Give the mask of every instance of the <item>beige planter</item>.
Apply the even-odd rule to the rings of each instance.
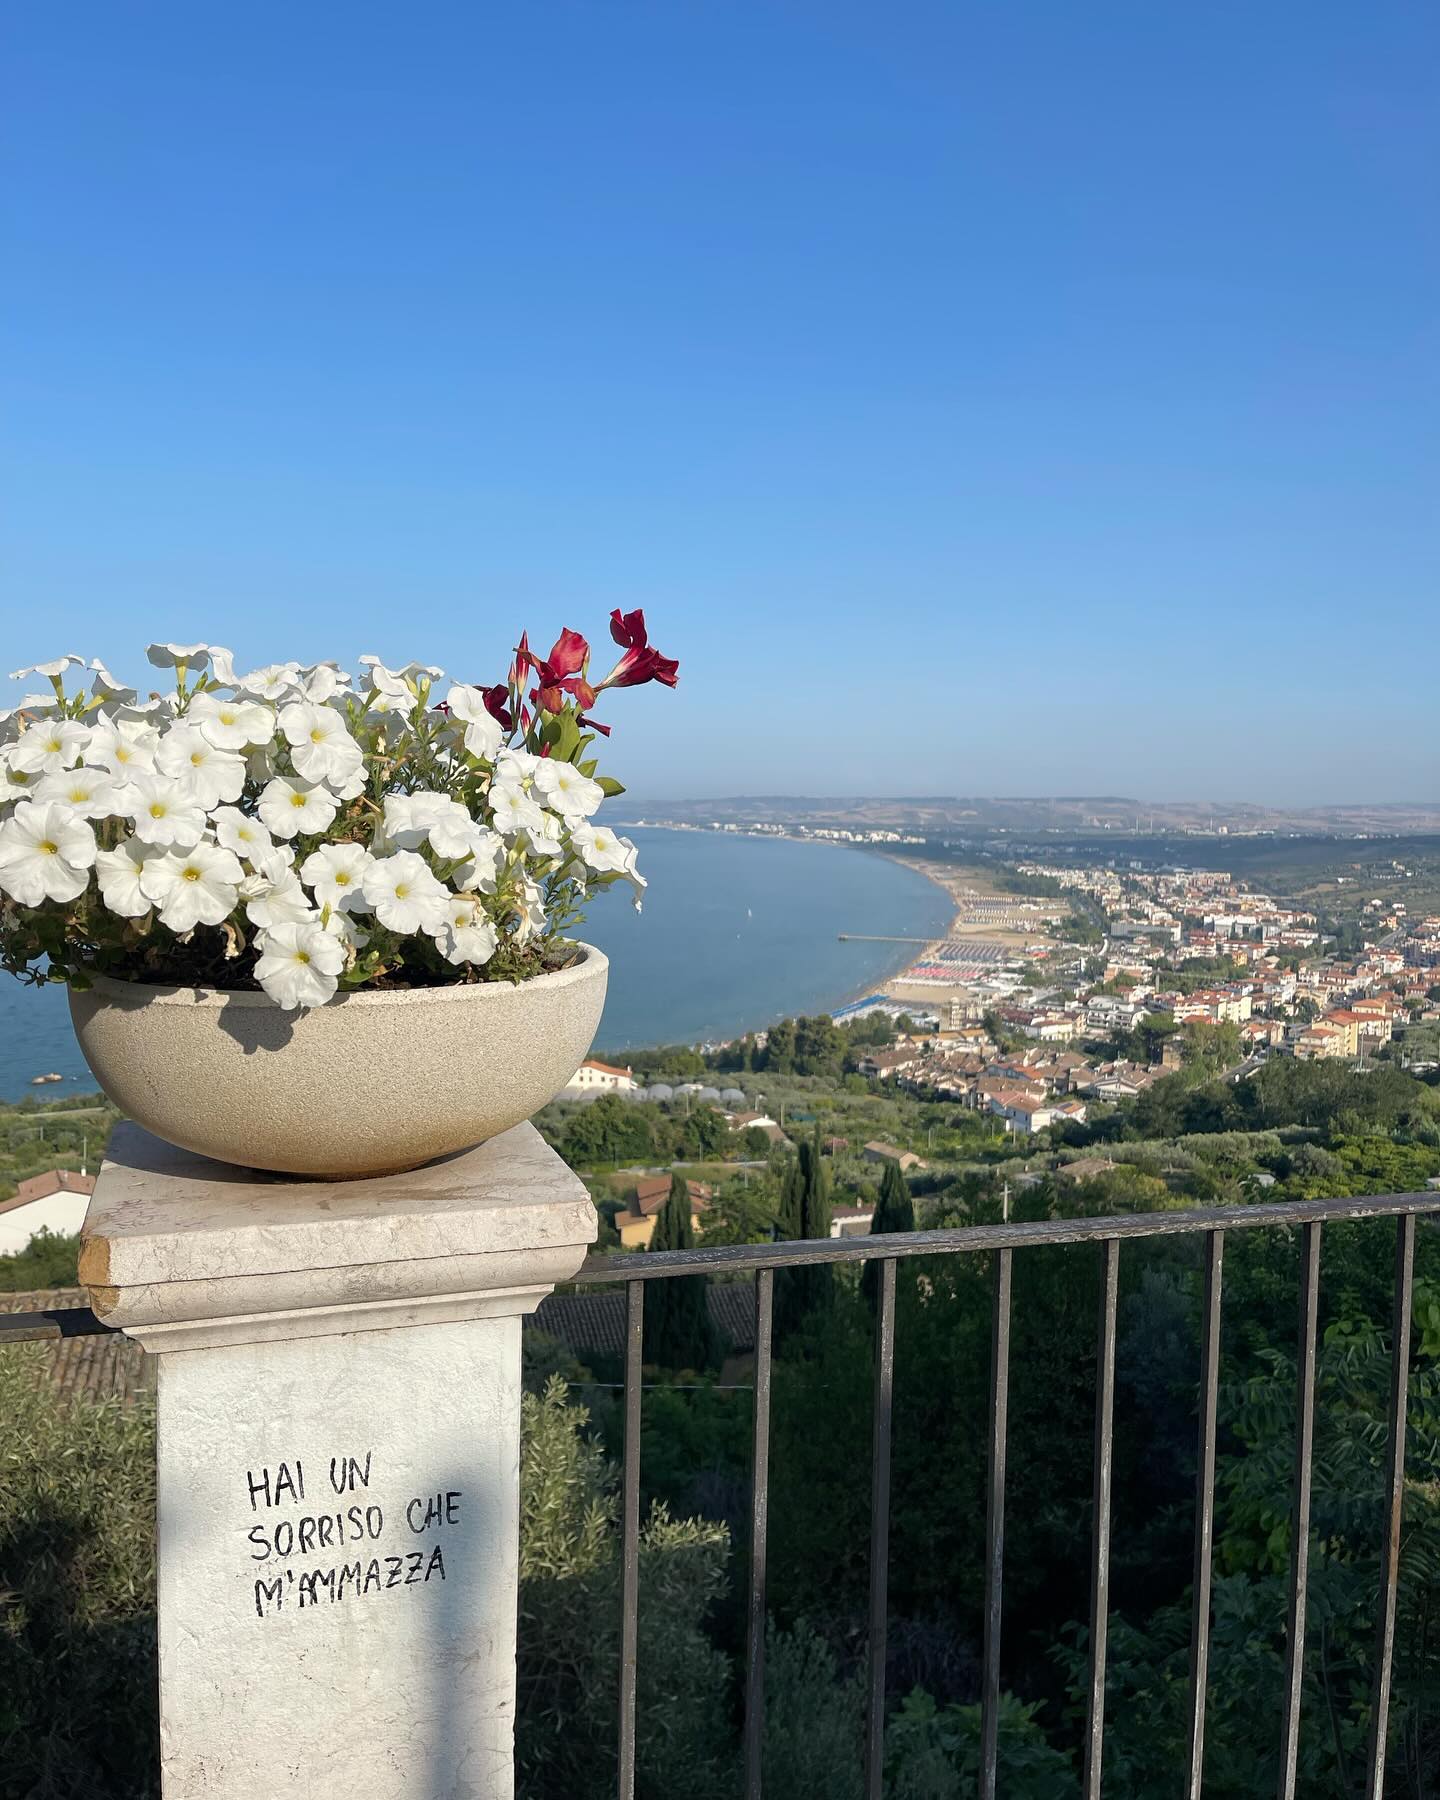
[[[70,992],[71,1017],[85,1058],[106,1094],[124,1113],[170,1143],[231,1164],[319,1177],[359,1177],[412,1168],[488,1139],[531,1116],[564,1086],[592,1045],[607,991],[608,959],[593,946],[581,946],[584,958],[575,966],[516,985],[501,982],[414,990],[348,992],[309,1012],[283,1011],[262,993],[156,987],[98,978],[91,989]]]

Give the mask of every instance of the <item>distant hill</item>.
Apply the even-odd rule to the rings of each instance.
[[[1023,832],[1056,831],[1296,833],[1344,835],[1440,833],[1440,802],[1387,802],[1305,808],[1281,808],[1246,802],[1153,802],[1124,796],[972,797],[899,796],[883,798],[774,795],[648,801],[631,794],[624,801],[628,819],[698,825],[759,823],[793,825]]]

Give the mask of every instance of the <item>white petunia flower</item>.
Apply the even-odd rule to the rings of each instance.
[[[474,820],[464,805],[449,796],[429,791],[409,795],[391,795],[386,798],[384,816],[387,839],[399,847],[416,850],[427,839],[438,855],[448,860],[461,860],[474,855],[490,834]]]
[[[197,671],[203,670],[209,661],[210,646],[203,644],[187,645],[165,644],[147,645],[147,658],[152,665],[158,668],[174,668],[182,672],[187,669]]]
[[[557,758],[542,758],[533,778],[534,791],[550,808],[571,820],[589,817],[597,810],[604,798],[604,792],[599,783],[585,776],[571,763]]]
[[[132,778],[125,790],[125,815],[134,820],[136,836],[144,843],[160,847],[189,848],[200,841],[206,826],[205,810],[192,783],[184,778],[168,778],[160,774],[141,771]]]
[[[276,838],[291,839],[299,835],[315,835],[328,829],[338,810],[338,801],[324,786],[297,778],[276,776],[265,786],[257,807],[261,819]]]
[[[648,886],[647,880],[638,871],[638,851],[632,840],[622,837],[617,840],[625,853],[625,860],[620,870],[622,880],[632,888],[634,909],[639,913],[642,909],[643,896]]]
[[[80,816],[93,821],[122,811],[125,803],[123,786],[108,771],[82,767],[42,777],[36,786],[35,795],[37,802],[56,802],[70,808]]]
[[[291,748],[292,761],[299,774],[309,781],[347,781],[363,764],[363,751],[350,733],[342,716],[331,707],[301,701],[285,705],[278,714],[278,724]]]
[[[634,849],[605,828],[583,823],[573,827],[571,835],[571,848],[578,853],[588,867],[599,873],[624,871],[628,858],[633,857]]]
[[[367,784],[367,775],[366,766],[363,759],[355,764],[351,773],[343,779],[333,778],[328,779],[325,784],[338,799],[345,801],[354,799],[365,791]]]
[[[361,845],[351,842],[324,844],[306,858],[300,866],[300,877],[313,891],[317,904],[339,911],[365,907],[364,880],[372,861],[370,853]]]
[[[159,729],[141,720],[107,719],[94,726],[84,752],[85,764],[106,769],[119,779],[130,780],[136,773],[153,771],[159,740]]]
[[[448,692],[446,703],[452,716],[463,725],[464,747],[468,753],[480,759],[493,760],[500,750],[504,736],[502,727],[486,708],[482,691],[478,687],[456,683]]]
[[[452,878],[457,889],[463,892],[495,893],[499,871],[505,855],[504,841],[496,833],[485,833],[464,865],[455,871]]]
[[[544,759],[533,753],[513,748],[508,748],[503,751],[496,764],[494,781],[504,784],[520,786],[535,775]]]
[[[327,934],[341,943],[349,950],[361,950],[370,942],[372,934],[361,926],[352,914],[332,908],[322,917],[322,927]]]
[[[33,799],[37,778],[13,769],[10,762],[8,751],[0,750],[0,808],[23,799]]]
[[[255,973],[262,990],[282,1009],[310,1008],[324,1004],[335,994],[346,959],[345,946],[314,920],[279,924],[263,933]]]
[[[465,964],[482,965],[490,960],[497,948],[498,936],[495,926],[476,902],[458,899],[447,906],[444,929],[437,937],[438,948],[447,961],[456,965]]]
[[[25,729],[16,742],[11,753],[11,766],[19,772],[26,774],[50,774],[69,768],[79,761],[90,739],[90,728],[74,720],[56,718],[39,721]]]
[[[300,687],[298,663],[291,662],[283,664],[271,664],[236,679],[230,684],[242,695],[269,702],[276,702],[292,697]]]
[[[333,661],[324,661],[301,670],[301,690],[306,700],[315,704],[322,704],[349,689],[352,678]]]
[[[64,655],[58,659],[13,671],[10,678],[15,681],[31,674],[37,674],[53,681],[59,680],[71,666],[84,666],[84,659],[77,655]]]
[[[527,830],[524,835],[530,851],[534,857],[549,860],[558,860],[566,854],[566,847],[559,834],[563,827],[562,822],[551,813],[541,812],[542,825],[540,830]]]
[[[517,943],[523,944],[544,930],[546,919],[543,895],[539,885],[522,872],[519,880],[520,896],[515,918],[511,931]]]
[[[62,903],[75,898],[85,890],[96,854],[96,841],[91,825],[60,804],[23,801],[0,826],[0,888],[23,906],[37,906],[47,899]]]
[[[212,823],[216,839],[225,848],[255,866],[272,854],[276,847],[268,832],[260,822],[234,807],[221,807],[212,814]]]
[[[238,888],[244,874],[239,861],[231,852],[213,843],[199,842],[185,851],[167,851],[146,859],[139,876],[141,892],[159,908],[159,921],[180,936],[200,925],[217,925],[227,918],[238,904]]]
[[[413,700],[416,694],[419,678],[423,676],[432,684],[443,678],[443,669],[412,661],[399,670],[388,669],[374,654],[365,654],[358,659],[368,670],[372,688],[395,698]]]
[[[131,705],[137,698],[137,690],[118,681],[98,658],[87,665],[93,673],[92,698],[97,705],[110,708]]]
[[[268,745],[274,734],[275,716],[269,707],[257,701],[242,697],[227,698],[211,692],[196,695],[185,715],[217,749],[230,752],[241,752],[252,746]]]
[[[445,817],[454,803],[448,795],[430,790],[422,790],[409,794],[392,794],[385,797],[383,812],[386,839],[397,848],[416,849],[424,842],[432,826]]]
[[[141,918],[151,910],[151,902],[140,886],[140,876],[149,857],[166,853],[149,851],[143,843],[134,837],[123,840],[116,848],[98,852],[95,865],[102,901],[107,910],[122,918]]]
[[[364,896],[379,922],[391,930],[405,935],[421,931],[436,933],[444,927],[449,893],[424,860],[415,852],[402,850],[373,862],[364,880]]]
[[[179,722],[162,737],[156,752],[156,768],[161,774],[190,780],[203,807],[208,810],[222,803],[233,803],[240,797],[245,781],[244,759],[235,752],[219,749],[197,726]]]
[[[249,921],[258,927],[269,929],[283,924],[299,922],[314,916],[315,910],[294,871],[282,865],[275,865],[242,880],[239,890]]]
[[[517,786],[505,783],[491,786],[489,798],[495,829],[510,836],[523,832],[544,832],[544,815],[538,802]]]

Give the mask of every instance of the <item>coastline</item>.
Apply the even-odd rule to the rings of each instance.
[[[873,993],[883,992],[949,928],[954,906],[941,907],[933,891],[944,884],[886,847],[760,835],[798,847],[769,854],[747,845],[734,852],[719,849],[714,839],[738,834],[690,833],[694,849],[666,831],[673,853],[650,871],[657,881],[642,919],[619,900],[594,908],[593,936],[612,957],[614,1004],[597,1034],[596,1053],[682,1043],[721,1042],[770,1026],[781,1016],[831,1014]],[[95,1084],[74,1038],[64,986],[30,989],[8,980],[0,984],[0,1095],[8,1104],[92,1091]],[[802,854],[807,842],[831,849],[880,849],[893,874],[876,862],[835,863]],[[871,931],[905,933],[917,941],[837,943],[836,938]],[[34,1088],[32,1076],[52,1070],[63,1072],[63,1083]],[[660,828],[655,829],[650,853],[659,859]]]
[[[893,946],[897,953],[888,966],[863,982],[845,989],[841,997],[817,1006],[814,1010],[833,1018],[841,1010],[878,993],[890,997],[885,991],[957,930],[964,916],[946,882],[930,869],[908,858],[899,847],[880,843],[848,842],[781,831],[734,831],[670,821],[628,820],[616,822],[619,830],[666,831],[684,835],[778,843],[793,843],[831,850],[869,854],[921,878],[944,894],[951,913],[944,929],[928,939]],[[708,1041],[728,1041],[768,1028],[789,1013],[778,1011],[760,1021],[739,1026],[729,1039],[697,1040],[691,1048]],[[634,1043],[616,1048],[636,1050],[658,1047],[650,1044]]]

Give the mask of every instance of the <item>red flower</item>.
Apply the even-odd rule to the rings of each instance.
[[[516,653],[517,668],[526,665],[537,674],[538,684],[531,697],[547,712],[556,713],[562,710],[568,696],[576,699],[582,707],[593,703],[594,692],[581,674],[588,661],[589,647],[582,635],[566,627],[560,634],[546,659],[539,659],[530,651],[524,635]]]
[[[578,719],[578,723],[581,728],[592,730],[607,738],[611,735],[611,727],[581,713]]]
[[[679,661],[665,657],[649,644],[643,610],[637,609],[626,615],[616,608],[611,615],[611,637],[625,652],[595,691],[657,681],[672,688],[677,685]]]
[[[508,704],[511,691],[507,684],[499,683],[482,690],[482,699],[486,709],[508,734],[514,727],[514,717]]]

